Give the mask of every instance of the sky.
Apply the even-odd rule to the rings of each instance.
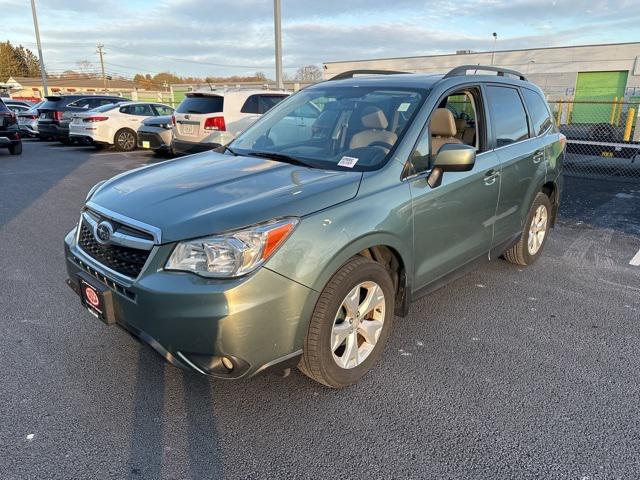
[[[282,0],[283,62],[287,74],[293,75],[298,67],[328,61],[451,53],[463,48],[479,51],[493,50],[492,32],[498,33],[497,50],[554,46],[640,41],[640,15],[639,0],[455,0]],[[137,72],[154,74],[163,71],[170,71],[180,75],[217,76],[250,74],[260,71],[274,78],[273,0],[36,0],[44,58],[48,71],[55,73],[70,69],[78,70],[78,62],[91,61],[90,69],[98,70],[99,66],[96,43],[104,44],[106,68],[108,73],[130,77]],[[0,0],[2,19],[0,41],[8,40],[36,51],[33,23],[28,0]]]

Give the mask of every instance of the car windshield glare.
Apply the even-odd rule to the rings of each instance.
[[[242,155],[258,152],[293,157],[319,168],[340,169],[350,169],[361,171],[377,169],[384,165],[426,97],[428,91],[413,89],[353,86],[333,86],[326,84],[301,91],[276,106],[237,138],[231,145],[235,152]]]

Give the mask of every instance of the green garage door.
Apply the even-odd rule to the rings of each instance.
[[[575,103],[572,116],[572,123],[609,123],[611,112],[613,107],[611,103],[615,97],[623,97],[627,81],[628,71],[613,71],[611,72],[580,72],[577,79],[575,97],[576,102],[586,102],[590,101],[597,102],[607,102],[607,104],[590,103]]]

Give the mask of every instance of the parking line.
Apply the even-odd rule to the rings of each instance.
[[[635,266],[640,266],[640,250],[638,250],[638,251],[628,264]]]

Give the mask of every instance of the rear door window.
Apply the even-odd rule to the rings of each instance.
[[[537,136],[542,134],[552,125],[552,121],[550,112],[545,101],[538,92],[535,92],[524,87],[522,91],[532,123],[533,134]]]
[[[514,88],[490,85],[486,87],[487,95],[487,100],[491,115],[496,142],[496,148],[502,147],[529,138],[529,133],[527,119],[525,109],[517,89]]]
[[[176,110],[177,113],[186,114],[205,114],[222,112],[223,110],[224,98],[220,96],[198,95],[196,96],[189,96],[185,97]]]
[[[270,110],[274,106],[281,101],[287,97],[280,95],[259,95],[258,104],[258,113],[263,114]]]
[[[153,116],[154,112],[149,104],[138,104],[136,105],[130,105],[122,107],[120,110],[121,113],[138,116]]]

